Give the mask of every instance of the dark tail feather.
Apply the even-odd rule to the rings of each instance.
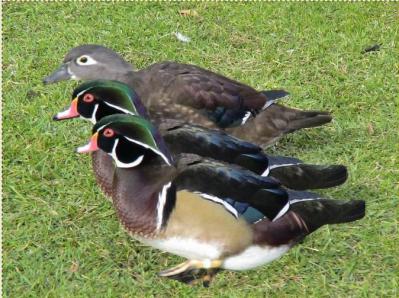
[[[303,128],[307,128],[319,126],[327,123],[332,120],[332,116],[328,112],[314,111],[305,111],[290,109],[294,112],[294,116],[289,120],[287,128],[285,133],[289,133]],[[285,107],[288,109],[290,108]]]
[[[260,152],[259,153],[251,154],[242,154],[237,157],[234,162],[234,163],[252,171],[253,172],[259,175],[261,175],[266,172],[268,172],[269,165],[269,161],[267,156],[264,153]]]
[[[318,165],[296,164],[298,165],[279,166],[273,167],[271,165],[270,176],[278,179],[283,185],[291,189],[297,190],[316,189],[333,187],[344,183],[347,179],[348,175],[346,166],[336,165],[326,166]]]
[[[289,94],[287,91],[283,90],[268,90],[264,91],[261,91],[261,93],[265,95],[267,97],[268,101],[275,101],[279,99],[289,95]]]
[[[304,164],[302,163],[304,162],[299,159],[293,157],[279,156],[274,156],[270,155],[268,156],[269,162],[269,166],[272,168],[280,167],[284,166],[300,164]]]
[[[358,220],[364,217],[366,208],[365,201],[359,200],[344,201],[327,199],[320,199],[316,200],[300,201],[292,204],[290,210],[300,217],[301,220],[304,224],[307,233],[311,233],[322,226],[328,224],[335,224],[351,222]]]
[[[266,243],[270,245],[278,245],[290,243],[294,244],[322,226],[328,224],[336,224],[350,222],[358,220],[364,217],[366,208],[364,200],[358,200],[344,201],[319,198],[318,194],[300,191],[288,191],[288,194],[290,207],[287,213],[273,221],[267,220],[258,221],[254,225],[254,243]]]

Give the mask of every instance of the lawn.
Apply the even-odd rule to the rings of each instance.
[[[398,201],[398,46],[397,3],[219,3],[194,3],[166,4],[137,2],[114,5],[110,3],[3,3],[3,292],[5,297],[132,297],[137,296],[246,297],[398,297],[399,260]],[[292,134],[267,150],[271,153],[296,156],[310,163],[341,163],[348,166],[350,174],[347,183],[337,188],[321,191],[325,195],[338,198],[359,198],[367,201],[367,216],[362,220],[351,224],[323,227],[279,260],[252,271],[220,273],[210,288],[193,287],[157,277],[157,272],[181,262],[179,258],[144,246],[133,240],[121,229],[112,207],[95,185],[88,156],[77,155],[73,150],[87,141],[90,125],[84,121],[52,122],[52,116],[69,103],[74,81],[43,87],[41,80],[58,66],[69,49],[84,42],[102,44],[113,48],[140,68],[158,61],[171,60],[196,64],[245,82],[259,89],[284,88],[292,94],[285,104],[293,107],[333,111],[334,121],[326,126]],[[172,33],[178,31],[192,39],[189,43],[179,42]],[[381,43],[380,51],[361,54],[363,48]],[[183,9],[191,9],[191,15],[182,16],[178,13]]]

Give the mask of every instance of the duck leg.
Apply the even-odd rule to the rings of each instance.
[[[208,286],[213,277],[223,262],[219,260],[215,260],[209,261],[210,260],[203,261],[193,260],[189,260],[174,267],[160,272],[159,276],[171,278],[189,284],[196,284],[202,281],[204,286]]]

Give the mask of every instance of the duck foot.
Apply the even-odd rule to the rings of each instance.
[[[160,272],[159,275],[163,277],[174,279],[187,284],[194,285],[201,283],[205,287],[209,287],[210,284],[213,278],[219,270],[219,268],[222,262],[218,260],[210,261],[205,261],[189,260],[174,267]]]
[[[208,269],[208,270],[207,274],[202,277],[202,285],[205,287],[209,287],[214,277],[220,270],[219,268],[211,268],[213,269]]]

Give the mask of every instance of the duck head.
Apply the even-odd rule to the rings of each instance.
[[[65,80],[82,80],[105,79],[115,79],[120,75],[133,70],[132,65],[125,61],[122,57],[112,50],[103,46],[87,44],[89,45],[82,45],[74,48],[69,51],[64,58],[62,65],[50,75],[43,79],[43,84],[50,84]]]
[[[62,112],[60,112],[53,117],[54,120],[62,120],[74,118],[79,116],[90,121],[94,124],[105,116],[116,114],[123,114],[140,115],[147,118],[147,113],[137,94],[127,85],[118,81],[102,80],[95,80],[86,82],[78,86],[73,92],[71,104],[69,108]]]
[[[118,168],[132,168],[148,162],[158,157],[166,164],[172,165],[172,158],[162,138],[150,122],[136,115],[128,115],[118,114],[109,116],[103,118],[93,126],[92,132],[92,136],[88,144],[77,149],[78,153],[85,153],[95,151],[100,149],[112,156]]]

